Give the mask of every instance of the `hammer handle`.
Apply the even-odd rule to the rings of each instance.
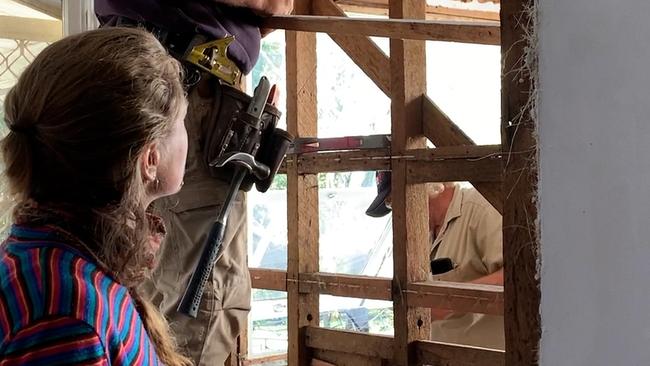
[[[245,169],[238,167],[231,183],[226,199],[221,207],[219,218],[213,225],[210,231],[198,262],[191,277],[188,285],[178,306],[177,311],[193,318],[197,317],[198,311],[205,288],[207,282],[217,259],[218,254],[223,242],[228,213],[230,209],[242,182],[247,173]]]

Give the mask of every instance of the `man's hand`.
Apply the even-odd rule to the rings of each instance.
[[[216,0],[214,1],[238,7],[245,7],[267,16],[274,15],[283,15],[290,14],[293,9],[293,0]]]
[[[290,14],[293,10],[293,0],[214,0],[214,1],[237,7],[246,7],[263,16],[284,15]],[[261,37],[265,37],[275,29],[264,28],[260,28]]]
[[[448,309],[432,308],[431,309],[431,313],[432,321],[444,320],[448,316],[453,313],[453,311]]]
[[[504,282],[504,271],[502,267],[501,269],[493,273],[469,282],[472,283],[478,284],[493,285],[498,285],[503,286]]]

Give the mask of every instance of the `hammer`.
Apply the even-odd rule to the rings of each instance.
[[[222,245],[229,212],[235,197],[243,180],[248,174],[252,174],[262,181],[270,175],[270,168],[254,159],[253,155],[242,152],[231,152],[221,156],[209,165],[222,167],[228,164],[235,164],[235,169],[226,198],[222,206],[217,219],[213,224],[196,267],[191,277],[188,285],[178,306],[177,311],[196,319],[204,290]],[[243,117],[247,120],[260,122],[270,91],[270,85],[266,77],[262,77],[255,91],[252,99]]]

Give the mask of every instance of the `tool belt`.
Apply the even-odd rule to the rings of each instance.
[[[202,149],[204,161],[208,165],[212,176],[229,182],[234,172],[232,167],[215,168],[210,165],[225,154],[233,152],[243,152],[251,154],[257,161],[269,167],[271,175],[263,180],[258,180],[252,175],[248,175],[241,184],[240,189],[248,192],[254,183],[257,190],[261,192],[268,190],[280,166],[293,137],[285,131],[276,127],[281,114],[278,109],[267,103],[262,115],[261,124],[256,121],[248,121],[244,114],[252,99],[249,95],[231,86],[220,84],[216,89],[214,99],[215,104],[208,120],[212,122],[207,126],[203,126],[204,137]]]
[[[265,192],[270,186],[294,137],[283,130],[276,128],[281,113],[278,109],[267,103],[261,121],[247,121],[243,113],[250,104],[252,97],[232,86],[239,83],[241,72],[233,62],[227,58],[227,48],[234,38],[230,36],[222,40],[210,40],[202,34],[194,33],[173,32],[146,22],[133,20],[125,17],[119,17],[116,26],[139,27],[144,28],[153,34],[167,49],[172,56],[179,60],[185,69],[185,84],[188,89],[197,84],[201,78],[207,75],[215,76],[215,86],[214,104],[209,120],[202,128],[203,135],[201,139],[202,143],[203,159],[213,177],[230,182],[234,172],[232,167],[217,168],[210,165],[225,154],[233,152],[244,152],[250,154],[259,162],[269,167],[271,173],[268,178],[259,181],[252,175],[248,175],[239,188],[248,192],[255,183],[258,191]]]

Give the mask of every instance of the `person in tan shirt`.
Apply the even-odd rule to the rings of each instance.
[[[498,211],[473,188],[465,188],[455,183],[428,183],[427,187],[429,215],[429,227],[432,245],[430,259],[450,258],[452,265],[452,270],[431,276],[430,281],[467,282],[494,285],[503,285],[502,218]],[[483,314],[465,313],[455,313],[440,309],[432,309],[432,323],[431,340],[503,350],[505,347],[503,317]],[[365,213],[374,217],[383,216],[390,212],[390,172],[377,172],[378,195]]]
[[[190,356],[196,366],[221,366],[237,347],[237,338],[247,325],[247,317],[251,307],[251,283],[247,260],[247,233],[246,196],[244,190],[238,191],[230,211],[222,245],[216,262],[206,284],[196,319],[177,312],[178,305],[202,252],[208,235],[226,198],[231,178],[215,177],[205,160],[205,151],[211,148],[208,137],[216,124],[225,126],[220,116],[239,107],[237,103],[246,101],[239,93],[232,99],[225,95],[234,95],[225,89],[230,84],[239,85],[238,77],[228,81],[199,68],[190,65],[185,56],[197,43],[220,40],[230,35],[235,38],[225,52],[233,64],[227,69],[239,69],[241,75],[249,74],[258,59],[262,37],[271,30],[259,28],[265,16],[290,14],[293,8],[293,0],[197,0],[177,1],[155,0],[94,0],[95,10],[102,27],[133,26],[146,29],[153,33],[172,55],[180,59],[185,67],[188,107],[185,123],[188,134],[189,145],[183,187],[178,193],[160,200],[156,203],[168,229],[168,235],[159,252],[158,260],[149,278],[138,288],[142,296],[153,303],[166,317],[181,349]]]

